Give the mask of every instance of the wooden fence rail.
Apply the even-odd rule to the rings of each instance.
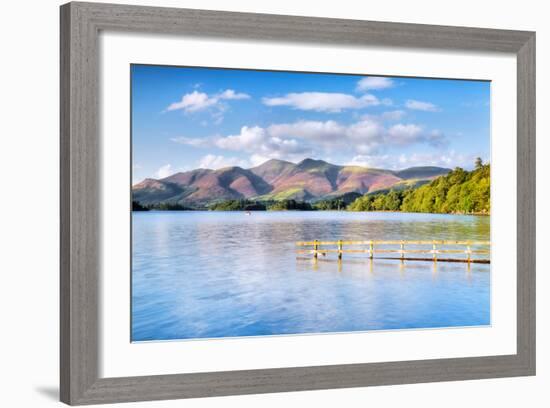
[[[485,258],[472,258],[472,255],[490,255],[490,241],[462,241],[440,240],[378,240],[356,241],[345,240],[333,241],[306,241],[296,242],[296,245],[302,247],[312,247],[312,249],[296,249],[297,254],[313,254],[313,258],[317,258],[320,253],[323,257],[331,253],[337,253],[338,259],[342,259],[344,253],[368,254],[370,259],[373,259],[375,254],[399,254],[399,257],[391,257],[388,259],[415,260],[427,260],[453,262],[490,263],[489,257]],[[458,258],[438,257],[438,254],[464,254],[467,258]],[[432,258],[406,257],[405,254],[430,254]],[[416,246],[430,246],[427,248],[421,248],[407,249],[404,247],[413,245]],[[464,246],[464,249],[446,248],[440,248],[450,246]],[[358,248],[344,249],[344,246],[363,246],[363,248]],[[336,248],[321,248],[321,246],[336,246]],[[400,249],[390,248],[386,246],[394,246],[398,245]],[[472,249],[472,247],[483,247],[488,249]],[[384,245],[384,249],[379,247]]]

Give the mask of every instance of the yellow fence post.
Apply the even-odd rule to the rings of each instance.
[[[468,259],[467,260],[469,264],[471,261],[471,251],[470,242],[468,242],[467,249],[467,257]]]
[[[436,249],[436,245],[434,240],[433,242],[433,247],[432,245],[433,253],[433,260],[436,261],[437,261]]]
[[[318,256],[318,242],[316,239],[314,242],[314,258],[317,258]]]
[[[339,240],[338,243],[338,259],[342,259],[342,240]]]
[[[370,246],[369,253],[370,259],[373,259],[374,247],[372,239],[370,242]]]

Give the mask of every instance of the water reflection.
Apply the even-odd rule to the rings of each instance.
[[[386,329],[484,325],[489,324],[489,265],[370,259],[364,255],[346,254],[344,259],[295,257],[295,241],[347,239],[351,240],[412,239],[489,240],[489,217],[418,214],[324,212],[308,212],[254,213],[251,217],[240,213],[196,212],[150,212],[133,214],[133,258],[132,337],[134,341],[327,332]]]

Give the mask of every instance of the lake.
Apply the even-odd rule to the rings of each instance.
[[[340,263],[333,254],[316,262],[306,256],[297,257],[295,242],[315,240],[490,240],[490,218],[486,216],[332,211],[294,212],[253,212],[250,216],[243,212],[153,211],[132,213],[132,341],[141,341],[338,332],[490,325],[490,265],[457,263],[375,259],[370,261],[367,255],[345,255]]]

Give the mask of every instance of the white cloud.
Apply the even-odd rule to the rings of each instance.
[[[315,146],[322,147],[328,150],[332,148],[347,149],[353,145],[358,151],[367,152],[371,152],[379,148],[383,141],[385,130],[383,126],[376,120],[370,118],[366,118],[347,126],[332,120],[326,121],[300,121],[288,124],[279,124],[271,125],[268,129],[269,134],[283,139],[292,137],[310,142]]]
[[[335,121],[331,120],[325,122],[315,121],[300,121],[292,123],[271,125],[268,129],[270,135],[278,137],[294,137],[305,138],[313,140],[323,141],[341,136],[345,133],[346,128]]]
[[[311,152],[310,148],[300,144],[297,140],[293,139],[286,139],[275,137],[270,137],[267,142],[267,143],[262,146],[262,152],[274,152],[276,157],[280,157],[283,155],[299,155],[303,153],[307,153]]]
[[[244,93],[238,93],[231,89],[227,89],[218,95],[219,99],[232,100],[236,100],[249,99],[250,97],[248,94]]]
[[[332,120],[324,121],[299,121],[291,123],[272,124],[266,128],[258,126],[250,127],[246,126],[242,127],[240,133],[214,139],[215,146],[221,149],[250,153],[252,156],[250,160],[254,164],[273,158],[293,161],[310,156],[324,156],[335,151],[345,154],[354,154],[358,156],[369,156],[371,161],[375,155],[397,146],[427,145],[435,148],[444,147],[448,143],[445,135],[438,131],[426,131],[423,127],[416,124],[408,124],[400,123],[387,127],[379,117],[364,117],[348,126]]]
[[[413,143],[422,135],[422,128],[415,124],[397,124],[392,126],[388,130],[388,136],[390,141],[395,144],[400,145],[405,145]]]
[[[359,121],[350,125],[346,129],[346,134],[348,138],[355,142],[365,143],[366,142],[379,142],[384,137],[385,131],[383,125],[379,122],[375,120],[369,119],[363,119]]]
[[[268,159],[275,158],[289,160],[296,160],[299,158],[304,158],[312,154],[311,148],[307,145],[289,137],[280,137],[263,128],[258,126],[251,127],[243,126],[239,134],[218,138],[215,143],[218,148],[234,151],[246,152],[253,155],[252,162],[255,163],[259,161],[261,157]]]
[[[357,86],[357,90],[360,91],[381,90],[390,88],[395,85],[393,80],[389,78],[383,77],[365,77],[358,81]]]
[[[264,98],[261,101],[268,106],[288,106],[295,109],[311,111],[326,112],[336,113],[346,109],[359,109],[371,106],[377,106],[381,103],[375,95],[366,94],[358,98],[352,95],[340,93],[312,92],[303,92],[301,93],[289,93],[282,97]]]
[[[239,152],[241,157],[244,152],[250,154],[249,162],[253,165],[259,164],[273,158],[297,162],[307,157],[325,157],[330,154],[345,155],[352,155],[354,163],[367,163],[371,166],[380,165],[375,161],[396,147],[403,147],[423,145],[438,149],[447,146],[449,139],[439,130],[427,130],[418,124],[410,123],[395,123],[385,124],[384,118],[397,118],[403,115],[402,111],[392,111],[387,114],[373,115],[366,115],[351,124],[343,124],[333,120],[322,121],[302,120],[296,122],[273,124],[267,127],[255,126],[243,126],[239,133],[226,136],[213,136],[206,138],[198,138],[180,137],[171,139],[172,141],[196,147],[214,147],[227,151]],[[236,160],[210,154],[201,161],[201,167],[221,167],[229,165],[242,165]]]
[[[266,141],[267,137],[264,129],[258,126],[250,127],[245,126],[241,128],[241,132],[237,135],[232,135],[218,139],[216,142],[217,146],[223,149],[232,150],[252,150],[256,148]]]
[[[171,164],[167,164],[162,166],[155,172],[154,177],[155,178],[160,179],[165,178],[175,173],[175,172],[172,168]]]
[[[407,100],[405,103],[405,107],[412,110],[417,110],[431,112],[437,112],[441,110],[441,109],[434,104],[433,103],[415,100]]]
[[[167,111],[182,110],[185,112],[194,112],[202,110],[214,105],[218,102],[218,98],[210,98],[206,93],[195,91],[191,93],[183,95],[181,101],[170,104],[166,109]]]
[[[359,121],[348,125],[343,125],[331,120],[323,122],[319,121],[300,121],[293,123],[272,125],[267,129],[269,134],[282,138],[289,138],[304,139],[326,148],[336,148],[340,149],[353,147],[356,151],[362,154],[373,154],[386,147],[397,146],[405,146],[417,144],[427,144],[433,147],[441,147],[446,145],[447,139],[441,132],[437,131],[426,132],[422,126],[414,124],[397,124],[387,127],[376,117],[362,117]]]
[[[219,103],[224,100],[238,100],[251,98],[248,94],[242,93],[238,93],[231,89],[227,89],[219,93],[211,95],[195,90],[191,93],[183,95],[180,101],[171,104],[165,109],[168,111],[182,110],[186,113],[191,113],[204,110],[215,106],[219,108],[224,106]]]
[[[219,155],[208,154],[200,159],[198,163],[198,168],[214,169],[218,169],[226,167],[238,166],[244,168],[249,167],[249,163],[245,160],[233,157],[227,157]]]

